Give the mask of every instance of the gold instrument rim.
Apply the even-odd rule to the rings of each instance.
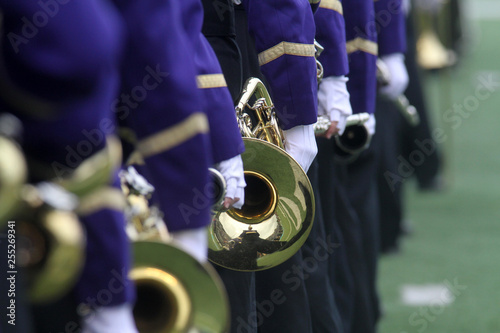
[[[37,273],[36,279],[29,289],[29,293],[30,301],[34,303],[41,303],[55,300],[61,297],[70,290],[79,277],[82,270],[85,257],[85,232],[78,219],[72,212],[55,210],[44,212],[40,223],[32,226],[38,229],[45,235],[44,238],[49,237],[46,242],[51,245],[46,248],[47,253],[44,255],[47,259],[43,265],[43,269]],[[28,224],[28,222],[20,222]],[[60,227],[64,224],[64,228]]]
[[[137,267],[152,267],[169,273],[177,278],[181,283],[190,297],[192,308],[192,318],[190,324],[180,332],[186,332],[190,330],[196,330],[201,332],[214,333],[226,332],[230,326],[229,311],[229,301],[223,284],[217,273],[209,263],[202,264],[189,254],[177,246],[174,241],[167,243],[162,241],[140,240],[132,243],[134,261],[134,266],[131,270]]]
[[[172,303],[173,302],[179,305],[176,311],[169,316],[165,316],[164,321],[170,324],[155,332],[161,333],[184,332],[186,327],[189,327],[192,323],[192,305],[189,293],[181,281],[173,275],[163,270],[154,267],[140,266],[135,266],[129,273],[130,278],[136,285],[145,284],[153,284],[160,288],[159,292],[164,292]],[[172,321],[168,320],[172,317]]]
[[[276,209],[279,200],[278,193],[275,186],[268,177],[264,175],[251,170],[245,170],[244,172],[245,176],[252,176],[262,181],[266,186],[269,190],[271,199],[267,209],[263,213],[252,216],[246,216],[242,214],[242,210],[234,208],[231,208],[227,213],[236,220],[250,224],[257,224],[267,219],[273,215]]]

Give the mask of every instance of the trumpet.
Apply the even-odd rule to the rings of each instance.
[[[208,264],[202,264],[178,246],[170,235],[163,220],[161,211],[154,206],[149,206],[149,199],[155,188],[145,180],[132,166],[120,172],[122,187],[127,200],[127,232],[133,247],[133,267],[129,274],[136,287],[137,299],[134,308],[134,320],[140,333],[179,333],[192,332],[223,333],[229,329],[229,302],[222,282],[213,267]]]
[[[358,114],[354,114],[347,117],[346,122],[346,128],[350,126],[354,126],[361,125],[368,121],[369,117],[369,113],[360,113]],[[330,120],[327,116],[319,115],[317,121],[314,125],[314,130],[315,134],[321,134],[328,130],[331,124]]]
[[[367,148],[371,140],[371,136],[365,124],[369,119],[370,117],[368,113],[361,113],[347,116],[346,125],[343,135],[334,135],[335,160],[340,163],[348,163],[353,161],[361,152]],[[315,134],[323,134],[329,127],[331,123],[330,119],[326,116],[320,115],[317,122],[314,126]]]
[[[299,164],[284,150],[283,136],[276,117],[274,107],[268,92],[263,83],[258,78],[249,78],[246,83],[235,109],[237,120],[245,146],[245,151],[242,155],[246,185],[245,192],[245,203],[241,209],[232,208],[226,211],[215,211],[209,229],[209,260],[215,264],[234,270],[245,271],[255,271],[267,269],[278,265],[290,258],[302,246],[310,232],[313,223],[315,202],[311,185],[306,174]],[[254,102],[250,105],[252,98]]]

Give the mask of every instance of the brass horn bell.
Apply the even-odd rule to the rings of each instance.
[[[223,284],[214,269],[209,264],[202,265],[193,257],[174,245],[158,241],[135,241],[133,245],[133,253],[134,265],[129,275],[136,285],[137,299],[134,309],[134,319],[140,333],[180,333],[191,332],[222,333],[227,331],[229,326],[229,307]]]
[[[298,251],[308,236],[313,223],[315,204],[313,192],[309,179],[300,165],[285,151],[273,104],[264,85],[259,79],[250,78],[246,83],[236,108],[236,113],[246,150],[242,155],[246,183],[245,194],[245,203],[241,209],[232,208],[227,211],[215,211],[209,230],[209,260],[220,266],[239,271],[255,271],[267,269],[281,264]],[[254,95],[256,100],[252,106],[248,104]]]
[[[169,234],[158,210],[153,206],[149,206],[148,197],[155,189],[149,184],[142,181],[141,176],[132,167],[121,173],[123,189],[127,199],[127,232],[132,243],[133,257],[133,266],[129,274],[136,287],[136,301],[134,307],[134,320],[140,333],[185,333],[189,332],[220,333],[228,332],[229,327],[229,302],[222,281],[212,266],[208,263],[202,264],[189,254],[176,245]]]

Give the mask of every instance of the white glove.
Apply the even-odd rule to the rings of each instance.
[[[125,333],[138,333],[133,316],[132,305],[127,303],[122,305],[106,307],[100,307],[90,314],[82,319],[82,333],[118,332]]]
[[[330,121],[334,122],[334,121],[338,122],[337,126],[339,135],[342,135],[345,129],[347,117],[352,114],[352,110],[350,102],[350,96],[346,85],[348,78],[344,76],[331,76],[323,79],[319,85],[318,94],[318,115],[325,115],[329,117]]]
[[[207,229],[203,227],[202,228],[192,229],[187,229],[169,233],[177,245],[183,250],[195,258],[200,262],[203,263],[207,262],[208,248],[208,242]]]
[[[215,165],[215,167],[223,176],[226,182],[226,198],[234,199],[238,198],[240,199],[231,206],[239,209],[243,206],[244,202],[244,189],[246,185],[244,177],[243,163],[240,155],[237,156],[221,162]]]
[[[390,75],[389,81],[388,85],[380,88],[380,92],[384,95],[393,100],[402,94],[403,94],[407,87],[409,82],[408,74],[404,60],[406,59],[402,53],[394,53],[381,57],[381,59],[385,64],[389,71]]]
[[[318,151],[314,131],[314,125],[310,125],[300,125],[284,131],[283,130],[285,150],[301,165],[305,172],[307,172],[315,157]]]

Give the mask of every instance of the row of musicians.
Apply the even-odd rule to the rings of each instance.
[[[406,88],[404,14],[400,0],[344,0],[307,1],[303,0],[241,1],[183,1],[91,0],[84,3],[58,0],[33,2],[2,0],[3,45],[0,99],[2,110],[16,115],[23,123],[22,147],[28,162],[29,180],[34,183],[68,176],[82,161],[111,147],[112,136],[121,134],[125,154],[142,163],[149,180],[156,188],[154,198],[173,237],[200,261],[207,261],[206,227],[210,221],[210,206],[192,208],[197,189],[203,189],[209,180],[208,167],[215,165],[229,184],[225,205],[239,207],[244,203],[244,181],[241,157],[244,147],[234,114],[234,102],[246,78],[253,76],[262,78],[270,90],[284,135],[286,149],[308,173],[316,193],[317,206],[314,227],[303,249],[283,265],[263,272],[240,272],[217,268],[231,300],[231,332],[374,332],[379,314],[375,284],[377,253],[375,169],[375,144],[371,145],[348,166],[335,163],[331,136],[343,134],[347,117],[353,113],[367,112],[371,115],[366,127],[375,135],[374,113],[377,90],[389,98],[396,98]],[[132,314],[135,292],[133,285],[126,282],[131,263],[129,244],[124,228],[124,217],[113,197],[119,189],[118,166],[108,182],[109,195],[79,215],[87,234],[86,260],[82,274],[63,310],[91,307],[93,316],[80,316],[76,322],[84,332],[136,332]],[[20,332],[68,331],[68,321],[59,307],[47,318],[48,306],[25,311],[34,319],[19,322],[15,328]],[[88,303],[116,277],[119,271],[125,286],[105,304]],[[384,60],[392,75],[390,84],[377,89],[376,58]],[[319,113],[331,118],[331,126],[323,135],[315,136],[313,126]],[[284,300],[263,313],[260,305],[277,289],[284,292]],[[324,69],[324,77],[318,87],[314,39],[325,48],[319,59]],[[305,266],[323,245],[329,260],[317,260],[313,271]],[[289,285],[283,277],[291,272],[298,283]],[[14,328],[5,324],[5,332]]]

